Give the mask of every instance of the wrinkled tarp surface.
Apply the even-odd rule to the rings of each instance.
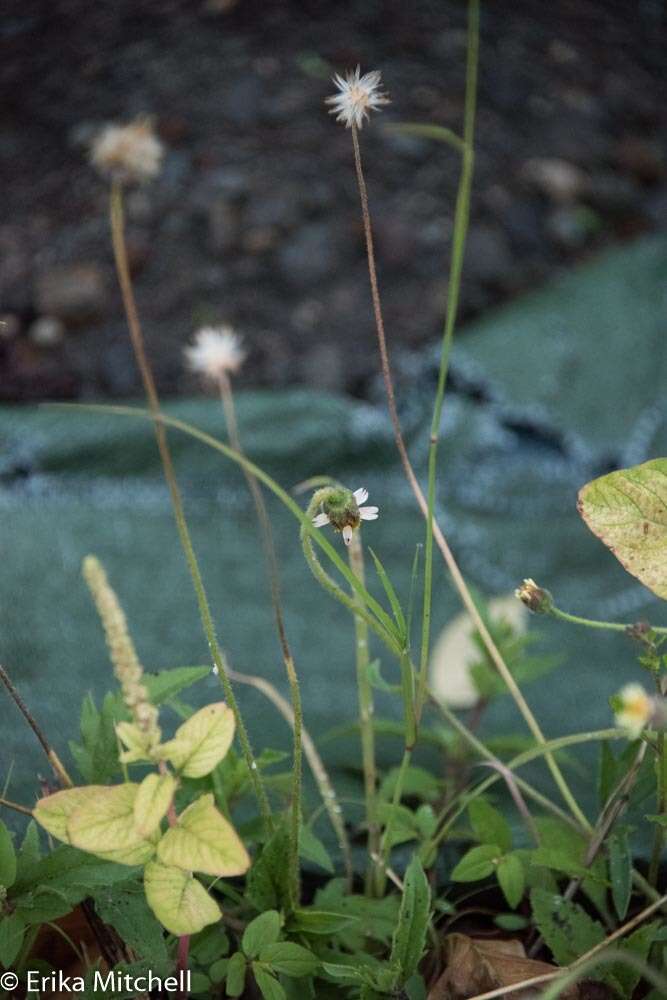
[[[462,334],[454,350],[440,455],[439,517],[466,575],[485,595],[509,592],[527,575],[551,589],[561,607],[590,616],[667,622],[661,603],[625,572],[579,520],[574,503],[581,484],[610,469],[667,454],[667,409],[664,389],[667,372],[667,240],[652,238],[595,260],[545,290],[509,306]],[[85,690],[100,696],[112,683],[101,630],[79,568],[90,551],[101,558],[125,608],[143,662],[149,670],[207,662],[207,649],[163,482],[151,425],[134,419],[70,410],[16,408],[0,410],[0,657],[35,715],[65,758],[67,739],[78,735],[78,709]],[[423,540],[423,527],[396,457],[384,407],[298,391],[242,394],[237,403],[246,453],[288,488],[312,475],[331,474],[352,487],[366,486],[381,518],[363,528],[363,539],[377,551],[402,598],[407,599],[415,543]],[[169,435],[193,536],[222,644],[235,669],[264,675],[286,691],[252,504],[239,471],[217,453],[175,431]],[[288,634],[302,682],[306,723],[316,737],[355,714],[353,633],[350,618],[312,579],[301,555],[297,523],[273,497],[268,497],[281,571]],[[563,654],[565,664],[546,683],[535,682],[525,692],[549,736],[611,724],[608,697],[623,681],[643,679],[629,639],[532,619],[544,636],[543,648]],[[3,693],[0,781],[11,771],[8,795],[29,802],[38,792],[36,775],[48,771],[33,737]],[[423,478],[437,354],[435,349],[399,381],[400,404],[411,453]],[[290,745],[286,724],[258,693],[239,687],[238,696],[256,747]],[[168,404],[164,410],[224,439],[225,427],[219,402],[201,399]],[[434,590],[434,634],[459,610],[459,602],[438,562]],[[523,726],[507,696],[489,711],[484,731]],[[360,763],[355,738],[328,744],[322,750],[333,765]],[[212,676],[195,689],[200,700],[218,697],[218,681]],[[394,681],[398,669],[378,646],[384,677]],[[381,742],[383,758],[397,763],[400,744]],[[400,711],[379,694],[379,715]]]

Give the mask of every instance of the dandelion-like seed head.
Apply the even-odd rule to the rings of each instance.
[[[651,723],[655,708],[654,699],[648,695],[644,688],[639,683],[629,683],[622,688],[611,700],[616,722],[619,727],[627,731],[629,738],[636,739],[640,736],[644,728]]]
[[[362,521],[374,520],[378,518],[379,510],[377,506],[362,506],[368,498],[368,491],[364,488],[357,489],[353,492],[343,487],[327,487],[315,494],[314,500],[319,502],[320,512],[313,517],[313,524],[319,528],[329,524],[342,534],[345,544],[350,545],[354,530],[358,529]]]
[[[359,65],[356,70],[347,72],[344,78],[337,74],[332,79],[340,92],[326,99],[324,103],[331,104],[330,114],[336,115],[336,120],[341,122],[348,128],[354,127],[361,129],[365,119],[369,118],[369,111],[380,110],[382,106],[390,103],[388,96],[380,90],[381,82],[381,71],[372,71],[361,76]]]
[[[145,118],[140,118],[129,124],[125,125],[110,124],[103,129],[93,142],[91,153],[91,161],[104,178],[123,184],[141,183],[153,179],[160,171],[164,150],[163,145],[154,132],[151,122]]]
[[[228,326],[219,327],[203,327],[195,334],[194,343],[186,347],[184,351],[186,362],[191,371],[211,381],[218,381],[222,375],[236,374],[245,360],[246,352],[242,349],[242,338]]]

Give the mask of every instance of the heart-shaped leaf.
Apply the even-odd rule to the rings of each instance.
[[[182,813],[176,826],[169,828],[158,844],[158,857],[165,865],[174,865],[187,871],[196,871],[215,876],[229,876],[244,874],[250,866],[250,859],[235,830],[215,806],[212,793],[202,796]]]
[[[586,524],[609,548],[625,568],[658,596],[667,600],[667,458],[650,461],[629,469],[616,471],[594,480],[582,488],[579,494],[578,509]]]
[[[217,904],[198,881],[191,874],[179,868],[152,861],[146,865],[144,876],[144,885],[147,902],[158,920],[171,933],[180,936],[197,933],[210,924],[217,922],[221,916],[221,912]]]
[[[161,746],[160,753],[162,757],[169,760],[179,772],[188,777],[199,778],[209,774],[226,755],[234,736],[235,722],[233,713],[224,702],[210,704],[198,711],[179,727],[173,739]]]

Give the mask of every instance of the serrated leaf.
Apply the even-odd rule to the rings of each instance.
[[[172,827],[163,835],[158,845],[158,858],[166,865],[173,865],[188,871],[196,871],[215,876],[228,876],[244,874],[250,866],[250,857],[233,827],[215,807],[213,794],[206,794],[201,796],[180,815],[176,826]]]
[[[486,844],[469,849],[452,871],[451,877],[453,881],[465,882],[481,880],[492,874],[502,854],[500,847],[496,844]]]
[[[651,947],[661,927],[660,921],[655,921],[639,928],[630,936],[618,943],[619,950],[631,954],[641,962],[645,962],[648,956]],[[631,997],[641,977],[640,971],[623,962],[613,964],[608,970],[621,987],[624,996]]]
[[[0,918],[0,966],[9,969],[19,953],[24,939],[26,928],[25,923],[19,914],[13,913]]]
[[[667,599],[667,486],[667,459],[659,458],[628,469],[615,471],[592,481],[582,488],[579,494],[578,510],[591,531],[599,537],[628,571],[661,598]]]
[[[495,844],[499,845],[503,853],[510,851],[512,846],[512,838],[510,826],[502,814],[485,799],[480,797],[473,800],[468,807],[468,815],[475,838],[483,844]]]
[[[79,849],[108,860],[127,865],[142,865],[155,854],[155,843],[143,836],[134,826],[134,806],[139,786],[133,782],[117,786],[97,788],[95,794],[87,796],[71,813],[67,822],[67,833],[70,843]]]
[[[6,825],[0,819],[0,885],[7,889],[13,885],[16,878],[17,870],[17,861],[16,854],[14,849],[12,837]]]
[[[628,842],[627,831],[617,830],[610,835],[607,842],[609,873],[614,904],[619,920],[624,921],[627,913],[632,891],[632,859]]]
[[[264,1000],[286,1000],[286,995],[283,988],[276,978],[266,971],[257,963],[253,963],[252,967],[255,980]]]
[[[261,949],[267,945],[275,943],[280,936],[281,920],[279,913],[275,910],[269,910],[252,920],[245,928],[242,939],[242,948],[246,956],[252,959],[258,957]]]
[[[400,986],[415,973],[423,953],[430,910],[430,888],[419,858],[414,855],[405,874],[404,886],[396,930],[393,939],[390,960],[390,965],[395,965],[399,968],[398,983]]]
[[[334,868],[330,855],[322,842],[314,833],[310,826],[302,826],[300,831],[299,844],[299,853],[301,857],[318,865],[330,874],[334,874]]]
[[[552,894],[540,889],[533,889],[530,895],[534,922],[559,965],[567,965],[605,939],[605,928],[598,922],[593,920],[579,905],[565,899],[559,895]]]
[[[172,802],[177,786],[175,778],[170,774],[158,774],[154,772],[145,777],[137,789],[133,810],[135,828],[142,837],[148,837],[158,829]]]
[[[508,904],[512,909],[516,908],[521,900],[525,890],[525,875],[523,865],[517,854],[511,853],[501,858],[496,869],[496,875],[498,882]]]
[[[108,693],[103,700],[101,711],[97,708],[90,693],[83,700],[80,719],[81,744],[69,741],[70,751],[86,784],[103,784],[113,778],[119,771],[118,747],[115,732],[115,722],[122,718],[127,711],[119,699]]]
[[[270,965],[275,972],[291,977],[297,978],[315,973],[320,964],[319,959],[308,949],[298,944],[291,942],[276,942],[267,945],[261,949],[259,957],[261,962]]]
[[[197,933],[210,924],[217,922],[221,916],[221,912],[217,904],[193,875],[178,868],[155,861],[150,861],[146,866],[144,874],[144,887],[148,904],[158,920],[168,931],[178,936]]]
[[[226,992],[228,996],[237,997],[243,993],[245,986],[246,971],[247,965],[245,957],[242,953],[236,952],[229,960],[226,977]]]
[[[175,768],[186,777],[197,778],[208,775],[226,755],[232,742],[235,728],[235,720],[232,710],[223,702],[209,704],[197,712],[177,729],[174,739],[162,745],[160,749],[163,757],[171,761]]]

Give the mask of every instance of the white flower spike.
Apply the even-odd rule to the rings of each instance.
[[[344,78],[337,74],[332,79],[340,92],[328,98],[324,102],[331,105],[330,114],[336,115],[336,120],[341,122],[348,128],[355,127],[359,129],[363,127],[364,119],[368,119],[370,111],[380,110],[382,106],[390,103],[388,96],[380,91],[381,81],[381,75],[379,71],[373,71],[361,76],[359,65],[356,70],[348,72]]]
[[[195,334],[194,343],[184,349],[187,366],[195,373],[215,382],[223,375],[236,374],[246,357],[241,338],[228,326],[215,327],[203,327]]]
[[[379,510],[378,506],[361,506],[368,498],[368,491],[364,488],[360,488],[353,492],[343,488],[324,491],[327,495],[322,498],[322,506],[328,509],[318,512],[312,519],[314,526],[320,529],[330,523],[336,530],[341,532],[345,545],[349,546],[353,535],[353,531],[360,526],[361,521],[370,521],[378,518]]]

